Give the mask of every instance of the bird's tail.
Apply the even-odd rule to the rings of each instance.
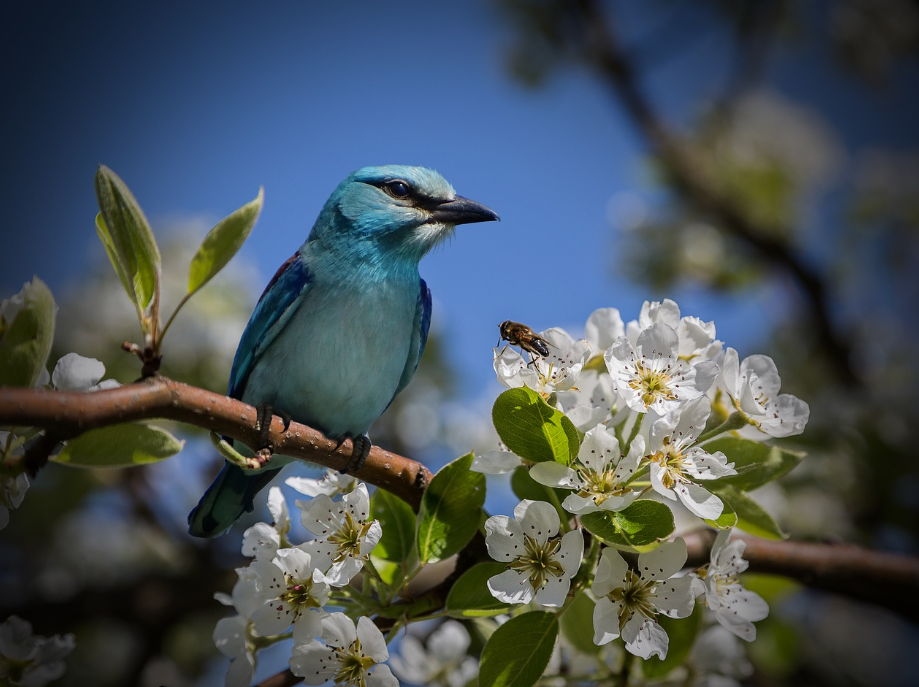
[[[205,538],[213,538],[225,532],[243,513],[253,511],[253,498],[281,469],[266,470],[255,473],[247,473],[240,467],[227,462],[221,471],[188,517],[189,533],[193,536]]]

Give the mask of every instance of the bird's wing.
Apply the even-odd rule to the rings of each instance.
[[[241,398],[254,363],[273,340],[284,324],[297,308],[301,297],[311,283],[311,276],[299,253],[296,253],[281,266],[263,292],[241,338],[233,363],[228,390],[228,395],[234,398]]]
[[[431,292],[424,280],[420,279],[420,289],[408,357],[400,381],[393,398],[405,388],[412,378],[423,354],[428,336],[430,324],[432,305]]]

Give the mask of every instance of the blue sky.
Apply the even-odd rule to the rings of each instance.
[[[773,291],[726,300],[689,287],[670,294],[654,294],[617,276],[612,250],[615,236],[605,217],[611,196],[635,190],[653,203],[641,141],[612,98],[583,72],[566,69],[543,90],[527,91],[509,77],[502,58],[510,35],[488,3],[447,4],[406,0],[400,3],[226,2],[162,3],[21,3],[3,8],[0,23],[0,84],[6,103],[0,111],[0,148],[6,176],[0,194],[5,220],[0,293],[9,294],[36,273],[58,291],[78,278],[89,257],[102,251],[94,236],[93,172],[102,162],[125,178],[154,224],[183,215],[222,217],[266,188],[265,210],[244,252],[267,278],[301,244],[327,195],[352,169],[369,164],[417,164],[438,168],[462,194],[495,208],[503,222],[459,227],[454,240],[425,259],[421,272],[434,292],[438,322],[448,337],[451,358],[465,370],[463,391],[473,394],[491,379],[490,355],[499,322],[510,317],[540,329],[555,325],[579,327],[596,307],[615,306],[633,318],[644,298],[675,296],[685,313],[716,320],[721,338],[748,354],[770,320],[783,317],[786,305]],[[705,28],[704,38],[648,71],[648,88],[657,106],[673,123],[687,122],[722,84],[730,55],[727,37],[698,8],[684,18]],[[804,46],[800,62],[770,62],[769,70],[797,97],[845,109],[844,134],[855,141],[884,96],[838,94],[838,76],[822,56]],[[627,35],[646,35],[657,24],[656,14],[619,1]],[[908,118],[891,114],[889,122],[872,120],[890,141],[910,137]]]

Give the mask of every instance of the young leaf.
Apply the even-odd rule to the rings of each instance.
[[[531,611],[512,618],[494,631],[482,653],[478,681],[479,687],[529,687],[538,681],[548,665],[558,634],[557,614],[541,611]]]
[[[603,542],[617,548],[641,552],[650,551],[656,547],[657,542],[669,537],[675,529],[672,511],[663,503],[645,499],[639,499],[623,510],[614,512],[599,511],[581,516],[582,525]]]
[[[581,591],[565,609],[560,618],[560,628],[563,635],[574,648],[583,653],[590,655],[598,653],[601,648],[593,642],[593,616],[595,603],[586,592]]]
[[[102,243],[106,252],[108,258],[125,291],[137,309],[139,315],[142,314],[136,303],[136,295],[133,290],[133,286],[125,273],[115,249],[114,243],[110,232],[107,226],[101,212],[96,215],[96,227],[97,235]]]
[[[382,528],[382,537],[373,552],[375,556],[387,561],[400,563],[411,557],[413,552],[415,528],[415,515],[408,504],[384,489],[377,489],[371,500],[371,514],[373,518],[379,521]]]
[[[121,178],[104,165],[100,165],[95,177],[96,194],[104,225],[107,229],[111,250],[114,254],[120,267],[119,278],[123,275],[130,287],[128,292],[140,313],[145,314],[158,308],[159,283],[161,267],[161,258],[152,232],[146,218],[133,195]],[[110,248],[102,239],[108,253]]]
[[[733,436],[723,436],[706,443],[703,448],[709,452],[722,451],[729,461],[733,463],[738,474],[719,478],[719,484],[729,484],[745,491],[750,491],[785,475],[800,463],[804,456],[801,452],[791,451],[783,448]]]
[[[0,338],[0,386],[25,387],[35,386],[46,363],[52,346],[55,321],[55,306],[53,297],[47,285],[36,276],[23,289],[23,305],[3,332]]]
[[[495,401],[492,414],[495,428],[501,439],[510,450],[522,458],[533,462],[554,461],[567,465],[576,458],[580,442],[576,428],[570,420],[559,411],[549,406],[538,393],[526,387],[521,387],[504,391]]]
[[[718,495],[726,505],[730,506],[737,516],[737,527],[755,536],[767,539],[780,540],[788,536],[768,513],[745,492],[731,485],[717,485],[713,482],[712,487],[718,486],[717,492],[713,487],[712,491]]]
[[[247,238],[262,209],[264,194],[264,189],[260,188],[258,195],[254,200],[241,207],[217,223],[205,237],[190,265],[188,285],[188,295],[193,294],[218,273],[238,251]]]
[[[474,565],[460,577],[449,591],[446,601],[446,611],[451,617],[460,618],[481,617],[492,616],[508,612],[511,607],[500,602],[492,595],[487,586],[487,580],[503,572],[508,568],[505,564],[496,562],[485,562]]]
[[[159,427],[135,423],[124,423],[88,431],[76,438],[67,442],[61,452],[50,459],[55,462],[72,466],[94,468],[109,468],[124,467],[158,462],[180,452],[185,443]]]
[[[690,617],[678,619],[671,618],[661,614],[656,617],[661,627],[665,630],[669,638],[669,643],[666,658],[662,660],[654,656],[642,662],[641,666],[644,676],[649,679],[661,678],[665,676],[677,667],[684,664],[702,627],[704,615],[702,604],[696,604]]]
[[[469,453],[448,464],[435,474],[424,493],[419,513],[416,537],[420,557],[423,562],[434,562],[445,559],[462,549],[475,533],[479,525],[480,513],[485,497],[485,475],[469,470],[475,454]]]

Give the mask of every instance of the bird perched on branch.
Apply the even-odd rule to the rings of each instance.
[[[260,298],[241,339],[231,371],[228,395],[257,407],[266,443],[272,413],[317,428],[332,440],[354,442],[349,470],[360,469],[371,447],[368,429],[412,378],[425,347],[431,315],[431,294],[418,270],[419,260],[459,224],[498,220],[491,209],[456,194],[450,184],[438,173],[427,168],[393,165],[358,169],[342,182],[327,201],[304,244],[278,271]],[[251,471],[227,462],[189,517],[189,532],[196,537],[214,537],[226,531],[244,512],[253,510],[253,497],[290,460],[275,457],[260,471]]]

